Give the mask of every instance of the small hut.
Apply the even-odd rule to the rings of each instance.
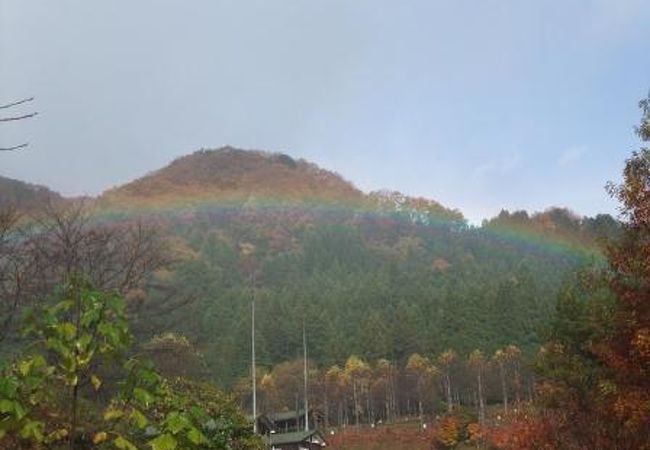
[[[320,433],[315,430],[311,430],[307,431],[300,431],[285,433],[274,433],[267,436],[268,444],[271,450],[319,450],[326,446],[326,442]]]

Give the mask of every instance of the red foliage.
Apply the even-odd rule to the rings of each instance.
[[[485,434],[487,442],[492,446],[502,450],[553,450],[561,447],[559,442],[556,442],[553,424],[549,420],[537,419],[519,419],[512,422],[496,427],[488,429]]]

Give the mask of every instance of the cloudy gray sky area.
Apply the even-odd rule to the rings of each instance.
[[[473,222],[497,213],[501,208],[539,210],[552,205],[565,205],[583,214],[616,211],[602,188],[608,180],[618,180],[624,159],[640,145],[632,131],[639,118],[637,103],[650,89],[650,2],[643,0],[575,0],[553,1],[513,0],[384,1],[380,0],[137,0],[0,0],[0,103],[34,95],[38,118],[0,126],[0,147],[30,140],[29,149],[0,156],[0,175],[47,185],[66,194],[95,194],[167,164],[174,158],[198,149],[225,145],[285,152],[335,170],[364,190],[386,188],[435,199],[462,210]]]

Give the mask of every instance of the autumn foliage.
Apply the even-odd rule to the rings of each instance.
[[[590,275],[592,279],[560,299],[551,341],[542,348],[538,361],[541,379],[537,387],[540,412],[539,418],[513,422],[492,431],[491,439],[496,448],[516,450],[541,449],[650,449],[650,149],[642,148],[626,161],[622,184],[609,186],[609,193],[621,202],[620,210],[625,221],[621,238],[609,246],[608,253],[609,267],[600,273]],[[637,131],[643,141],[650,141],[650,97],[640,103],[643,112],[641,124]],[[608,293],[604,296],[602,285]]]

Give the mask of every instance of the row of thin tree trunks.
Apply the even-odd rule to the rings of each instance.
[[[375,425],[383,423],[393,423],[416,418],[423,422],[442,413],[439,409],[425,403],[422,399],[422,393],[418,385],[416,396],[406,394],[401,396],[394,376],[390,376],[381,400],[369,394],[366,389],[363,393],[357,382],[353,382],[351,398],[347,397],[337,400],[332,400],[328,394],[327,388],[323,390],[322,404],[323,410],[323,425],[327,428],[343,426],[368,425]],[[446,412],[450,413],[459,408],[469,406],[475,408],[478,421],[482,424],[486,419],[486,402],[483,374],[479,372],[476,379],[476,387],[470,390],[455,388],[449,379],[445,378],[441,381],[440,390],[444,395],[446,407]],[[526,381],[525,385],[514,390],[514,403],[516,409],[523,401],[532,402],[534,394],[533,385],[534,381],[532,377]],[[502,400],[500,404],[505,415],[511,412],[511,405],[504,378],[500,387],[502,392]]]

